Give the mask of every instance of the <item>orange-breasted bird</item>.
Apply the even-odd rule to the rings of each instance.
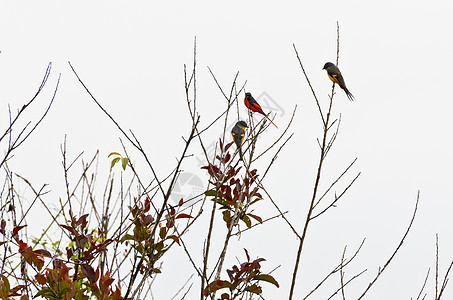
[[[353,101],[354,99],[353,95],[350,93],[346,86],[345,82],[341,73],[337,66],[330,62],[328,62],[324,64],[323,70],[325,69],[327,72],[327,74],[331,81],[339,85],[341,89],[343,89],[345,92],[350,101]]]
[[[246,107],[254,112],[257,112],[263,115],[277,128],[279,128],[272,121],[263,111],[261,107],[249,92],[246,92],[245,94],[244,103]]]
[[[247,128],[248,127],[246,122],[244,121],[238,121],[233,128],[231,132],[232,134],[233,139],[238,149],[240,160],[243,160],[243,156],[241,148],[244,139],[245,133],[245,128]]]

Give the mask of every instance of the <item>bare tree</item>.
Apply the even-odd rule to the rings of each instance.
[[[237,71],[227,86],[220,84],[211,66],[204,70],[212,76],[212,84],[218,88],[218,98],[222,100],[222,110],[205,123],[200,123],[201,115],[197,94],[197,75],[200,71],[197,62],[197,44],[194,40],[193,63],[183,68],[185,99],[191,126],[182,138],[184,143],[170,171],[163,175],[156,169],[156,162],[134,132],[123,125],[104,107],[103,100],[94,96],[95,92],[69,62],[72,73],[97,107],[114,126],[119,134],[119,149],[113,150],[107,159],[96,152],[88,156],[84,152],[73,154],[70,150],[70,138],[65,138],[61,146],[62,172],[65,191],[56,208],[50,207],[47,197],[49,185],[36,186],[25,177],[10,170],[8,163],[17,148],[23,144],[45,118],[56,96],[59,78],[53,96],[44,113],[35,121],[29,121],[23,127],[17,126],[24,112],[36,101],[50,74],[50,63],[36,95],[14,114],[9,110],[9,124],[0,137],[0,144],[4,150],[0,163],[5,175],[4,184],[0,191],[1,211],[0,227],[2,258],[0,281],[0,296],[6,300],[19,295],[52,299],[133,299],[154,298],[157,276],[170,276],[163,267],[164,262],[177,252],[189,263],[189,270],[184,270],[184,282],[168,291],[173,299],[183,299],[197,295],[202,299],[264,299],[262,281],[279,287],[278,278],[274,278],[273,271],[266,271],[269,264],[276,270],[280,262],[266,262],[255,249],[244,249],[244,255],[237,258],[238,264],[228,265],[234,252],[233,240],[249,230],[258,230],[263,223],[282,220],[290,233],[299,240],[290,281],[289,299],[293,299],[304,250],[308,244],[307,234],[314,224],[314,220],[327,217],[326,213],[338,205],[360,176],[360,171],[350,176],[356,166],[357,158],[345,164],[333,181],[325,182],[326,160],[339,135],[342,115],[334,116],[335,83],[333,84],[326,103],[321,100],[313,88],[296,46],[293,45],[297,60],[313,96],[322,131],[318,139],[319,153],[307,210],[302,229],[291,223],[288,213],[280,208],[264,182],[292,140],[292,126],[297,110],[296,106],[289,121],[274,140],[266,143],[262,138],[271,129],[273,113],[258,117],[251,113],[241,115],[240,101],[247,81],[241,81]],[[351,267],[361,253],[366,239],[360,237],[353,251],[345,244],[341,255],[324,277],[307,291],[303,299],[311,299],[330,280],[338,280],[338,286],[328,291],[329,299],[336,297],[363,299],[395,258],[411,230],[417,213],[420,193],[418,193],[411,219],[395,249],[362,289],[352,291],[349,284],[368,272],[368,266],[356,270]],[[202,148],[207,186],[206,190],[191,198],[182,198],[175,206],[170,202],[185,162],[191,158],[194,146]],[[42,218],[48,221],[41,235],[32,239],[25,234],[28,212],[38,202],[44,207]],[[436,234],[435,284],[434,289],[435,299],[441,299],[447,286],[453,261],[449,265],[442,280],[439,269],[439,242]],[[238,150],[230,135],[231,126],[240,120],[246,121],[248,128],[242,147],[243,160],[239,159]],[[17,181],[26,184],[33,198],[29,206],[24,205],[17,187]],[[270,201],[276,210],[264,216],[257,205],[262,201]],[[416,299],[424,299],[429,294],[425,290],[430,273],[429,269]],[[98,170],[99,161],[110,159],[110,170]],[[337,22],[337,40],[336,65],[340,56],[340,30]],[[190,229],[201,222],[204,232],[190,235]],[[215,138],[207,133],[220,126],[222,132]],[[207,143],[214,144],[213,153],[208,150]],[[192,247],[194,239],[200,246],[201,250]]]
[[[318,108],[322,123],[323,133],[321,139],[317,139],[320,150],[318,166],[315,177],[314,185],[310,203],[302,232],[300,238],[299,245],[296,256],[295,265],[292,277],[291,286],[289,293],[289,299],[292,299],[295,287],[303,247],[306,240],[306,235],[312,220],[322,215],[337,204],[347,191],[358,178],[360,175],[360,171],[339,195],[335,194],[333,200],[322,208],[320,204],[326,199],[326,196],[339,181],[350,169],[358,159],[354,159],[338,177],[329,186],[322,194],[319,189],[326,158],[334,143],[338,135],[341,122],[341,115],[337,118],[333,119],[331,114],[332,112],[333,101],[335,94],[335,84],[332,85],[327,112],[324,113],[315,91],[312,86],[295,46],[293,45],[297,58],[306,80],[309,85]],[[339,54],[339,26],[337,22],[337,59],[336,63],[338,66]]]

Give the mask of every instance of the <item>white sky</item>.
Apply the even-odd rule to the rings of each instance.
[[[99,172],[108,172],[108,152],[120,151],[119,133],[88,97],[70,70],[67,61],[71,62],[93,94],[124,127],[135,131],[162,177],[171,170],[184,145],[181,136],[189,133],[190,120],[184,96],[183,64],[192,65],[193,39],[197,36],[198,96],[202,126],[207,124],[223,109],[224,101],[207,68],[211,68],[224,89],[229,90],[235,74],[239,70],[239,83],[247,82],[247,89],[257,96],[265,91],[285,112],[274,119],[281,129],[269,128],[268,138],[263,138],[263,149],[277,137],[289,120],[294,106],[299,106],[291,130],[295,135],[280,155],[265,183],[275,200],[301,232],[314,180],[318,156],[316,138],[320,133],[321,125],[314,101],[298,64],[292,45],[295,44],[320,100],[326,107],[331,84],[322,68],[325,62],[336,60],[336,20],[340,23],[340,68],[357,102],[350,103],[343,92],[337,88],[333,115],[343,114],[340,135],[325,165],[324,187],[357,156],[358,160],[349,177],[361,172],[360,178],[337,207],[312,224],[303,254],[296,289],[296,299],[300,299],[339,261],[345,244],[351,252],[367,237],[362,253],[345,275],[350,277],[364,269],[369,270],[345,290],[351,299],[359,295],[393,251],[405,231],[413,211],[418,188],[421,192],[419,211],[413,228],[397,257],[370,292],[367,299],[408,299],[417,296],[428,267],[434,275],[435,233],[439,233],[442,278],[453,252],[451,210],[452,181],[451,130],[451,79],[453,44],[452,29],[453,1],[319,1],[303,2],[231,1],[220,3],[196,1],[171,1],[155,3],[148,1],[5,1],[0,4],[0,125],[3,129],[7,121],[7,103],[15,110],[34,95],[49,61],[53,62],[52,75],[44,93],[27,118],[34,118],[45,108],[59,73],[63,75],[55,104],[41,126],[10,162],[10,167],[37,185],[49,182],[52,192],[47,198],[49,202],[64,196],[60,146],[67,133],[69,152],[73,157],[85,150],[86,160],[99,148],[104,163]],[[273,274],[281,285],[280,289],[264,284],[264,299],[283,299],[287,297],[298,243],[285,223],[279,218],[233,242],[230,262],[244,258],[242,247],[247,248],[252,257],[264,257],[263,270],[269,270],[281,265]],[[157,279],[154,292],[156,299],[169,299],[194,270],[182,258],[182,262],[169,262],[164,274]],[[206,234],[204,225],[190,231],[193,243],[201,245]],[[323,291],[312,299],[322,299],[333,292],[340,279],[336,276]],[[277,214],[270,204],[263,203],[259,212],[263,217]],[[194,159],[185,165],[185,170],[204,176]],[[212,130],[204,136],[206,143],[217,140],[219,133]],[[426,287],[431,296],[434,288],[432,275]],[[174,249],[170,252],[184,258],[182,249]],[[453,289],[450,285],[444,298],[453,297]],[[197,277],[192,291],[197,295],[199,282]],[[190,150],[196,156],[202,153],[197,146]],[[264,168],[267,164],[263,161],[255,167]]]

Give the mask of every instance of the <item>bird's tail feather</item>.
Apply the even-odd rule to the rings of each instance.
[[[353,94],[352,96],[352,92],[351,94],[347,88],[346,88],[344,89],[347,95],[347,96],[350,101],[354,101],[355,100]]]
[[[268,120],[278,129],[277,125],[266,115],[265,115]]]
[[[238,149],[239,155],[239,160],[244,161],[243,158],[243,154],[241,149],[240,148]]]

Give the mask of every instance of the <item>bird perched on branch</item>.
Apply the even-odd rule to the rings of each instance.
[[[346,86],[345,82],[341,73],[337,66],[330,62],[328,62],[324,64],[323,70],[325,69],[327,72],[327,74],[331,81],[339,85],[341,89],[343,89],[345,92],[350,101],[353,101],[354,99],[353,95],[350,93]]]
[[[245,132],[245,128],[247,128],[248,127],[246,122],[244,121],[238,121],[233,128],[231,132],[232,134],[233,139],[237,147],[239,152],[240,160],[243,160],[243,156],[241,148],[244,138]]]
[[[279,128],[272,121],[263,111],[261,107],[249,92],[246,92],[245,94],[244,103],[246,107],[254,112],[257,112],[263,115],[277,128]]]

